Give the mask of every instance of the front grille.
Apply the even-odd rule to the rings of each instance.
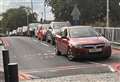
[[[106,45],[104,44],[96,44],[92,45],[83,45],[83,48],[92,49],[98,48],[102,48]]]

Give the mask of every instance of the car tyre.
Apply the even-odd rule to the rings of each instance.
[[[75,60],[75,57],[72,52],[71,49],[69,49],[67,55],[68,60],[71,61]]]
[[[103,60],[109,59],[111,56],[112,55],[108,55],[104,57]]]

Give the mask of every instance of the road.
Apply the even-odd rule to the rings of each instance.
[[[73,75],[79,74],[98,73],[104,73],[113,72],[114,70],[115,69],[111,67],[115,64],[119,64],[120,62],[120,52],[113,51],[112,57],[110,59],[102,61],[91,61],[87,60],[83,61],[78,60],[76,61],[68,61],[66,57],[62,56],[56,56],[54,50],[55,50],[54,46],[52,46],[49,44],[45,42],[41,42],[38,40],[34,38],[22,37],[7,37],[3,39],[5,40],[6,46],[9,50],[10,56],[10,62],[13,63],[17,62],[19,66],[19,71],[26,74],[31,75],[31,78],[46,78],[62,76]]]

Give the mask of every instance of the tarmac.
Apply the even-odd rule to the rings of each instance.
[[[70,76],[60,77],[48,79],[42,79],[28,80],[29,81],[25,80],[21,80],[18,82],[62,82],[60,81],[65,82],[74,82],[78,81],[76,82],[120,82],[120,77],[119,80],[115,78],[118,78],[114,76],[116,75],[112,73],[110,74],[106,74],[100,75],[102,74],[98,74],[94,75],[96,74],[92,75],[94,74],[89,75],[91,74],[80,75]],[[3,46],[0,46],[0,82],[4,82],[4,78],[3,63],[2,52]],[[119,46],[115,44],[112,45],[113,50],[117,51],[115,52],[119,54],[120,53],[119,49],[120,51],[120,44]],[[75,79],[77,77],[79,77],[79,78],[80,79],[78,79],[75,81],[74,81],[72,80]],[[106,78],[110,77],[111,79],[111,81],[110,80],[108,81],[108,79]],[[104,78],[104,81],[103,79],[99,80],[97,80],[101,78]],[[82,77],[81,79],[80,77]],[[90,78],[87,78],[88,77]],[[91,79],[92,78],[94,79]]]

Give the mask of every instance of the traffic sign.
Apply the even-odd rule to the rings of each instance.
[[[71,15],[73,18],[73,20],[79,20],[80,14],[80,12],[77,6],[78,5],[75,5],[71,14]]]

